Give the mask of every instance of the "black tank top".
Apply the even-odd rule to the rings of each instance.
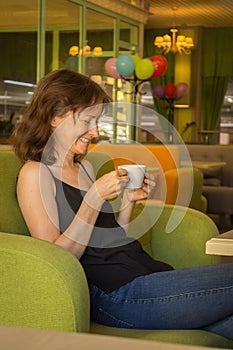
[[[89,284],[94,284],[105,292],[108,293],[118,288],[139,276],[161,271],[172,270],[171,266],[165,263],[155,260],[143,250],[139,242],[126,236],[124,229],[117,223],[111,204],[106,200],[102,207],[95,224],[90,241],[85,251],[80,260],[85,272]],[[55,178],[56,190],[56,198],[58,209],[60,230],[62,234],[65,231],[72,221],[82,202],[85,192],[63,182]]]

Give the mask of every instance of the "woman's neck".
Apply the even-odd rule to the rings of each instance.
[[[73,169],[73,168],[75,164],[75,155],[74,153],[69,151],[69,152],[65,154],[61,153],[58,153],[58,157],[57,155],[55,162],[53,164],[54,167],[59,167],[63,169]]]

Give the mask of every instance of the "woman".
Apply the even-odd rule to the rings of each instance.
[[[130,328],[153,329],[204,329],[233,339],[233,268],[232,264],[177,270],[162,262],[156,261],[144,252],[139,243],[126,237],[127,226],[136,201],[147,198],[150,191],[155,185],[152,177],[146,173],[141,190],[125,190],[129,178],[125,169],[115,170],[95,180],[91,164],[81,157],[87,153],[89,144],[93,138],[98,137],[98,129],[97,124],[106,103],[110,102],[109,98],[103,90],[86,76],[65,69],[61,69],[50,73],[40,81],[22,122],[16,129],[14,142],[15,152],[24,164],[19,174],[17,188],[18,201],[28,227],[32,236],[52,242],[65,248],[77,257],[85,270],[90,289],[91,305],[91,317],[93,321],[110,326]],[[116,220],[109,201],[118,196],[122,197],[121,209]]]

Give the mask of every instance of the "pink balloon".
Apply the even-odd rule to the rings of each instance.
[[[122,78],[121,77],[117,70],[116,66],[116,62],[117,58],[109,58],[105,63],[105,69],[107,74],[114,78],[118,79]]]
[[[187,83],[183,82],[180,83],[179,82],[176,86],[176,93],[175,95],[176,99],[179,99],[185,96],[185,94],[186,96],[189,90],[189,87]]]
[[[164,96],[164,87],[161,85],[154,85],[153,90],[153,96],[155,96],[157,98],[163,98]]]

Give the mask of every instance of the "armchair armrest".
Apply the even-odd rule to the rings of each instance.
[[[0,320],[0,324],[5,325],[76,332],[76,331],[89,332],[89,293],[85,275],[80,263],[73,255],[62,248],[51,243],[30,237],[14,234],[0,233],[0,301],[1,307]]]
[[[166,205],[164,206],[152,200],[149,200],[145,202],[146,209],[149,216],[152,228],[152,251],[154,258],[168,263],[177,269],[189,267],[209,265],[220,263],[220,257],[205,254],[205,245],[207,240],[218,234],[218,229],[214,222],[205,214],[197,210],[180,206]]]

